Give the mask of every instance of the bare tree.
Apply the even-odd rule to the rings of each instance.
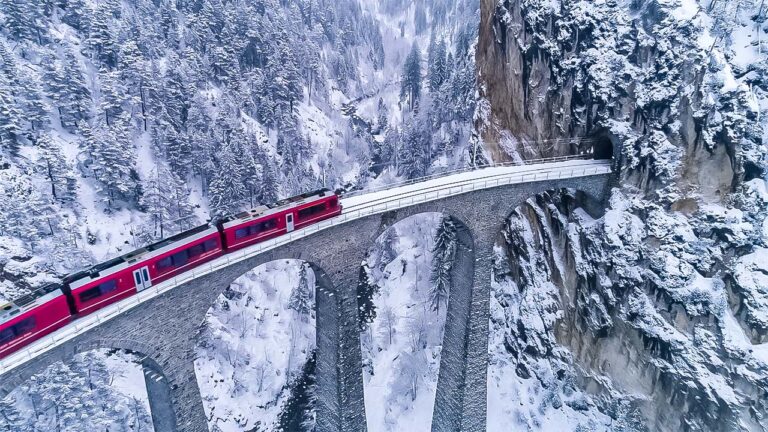
[[[396,331],[396,327],[398,318],[395,312],[392,307],[388,305],[383,308],[381,316],[381,321],[380,328],[382,332],[388,339],[388,344],[392,345],[392,340],[394,335]]]

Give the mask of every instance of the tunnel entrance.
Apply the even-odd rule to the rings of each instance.
[[[614,143],[608,131],[604,130],[601,130],[588,136],[583,143],[582,147],[582,151],[592,155],[594,159],[601,160],[611,160],[614,156]]]
[[[609,160],[613,158],[613,144],[611,140],[606,136],[602,136],[594,139],[592,146],[592,154],[595,159],[605,160]]]

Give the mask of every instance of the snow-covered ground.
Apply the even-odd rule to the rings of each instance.
[[[221,295],[206,317],[197,351],[199,356],[195,362],[195,371],[211,430],[226,432],[249,431],[277,431],[285,405],[291,396],[291,385],[301,377],[303,368],[314,352],[316,346],[315,327],[315,274],[303,262],[286,260],[268,263],[238,278],[225,293]]]
[[[361,336],[364,370],[364,388],[368,431],[373,432],[398,431],[429,431],[431,427],[446,310],[444,306],[434,312],[429,299],[430,277],[435,231],[442,215],[429,213],[412,217],[397,223],[383,235],[368,261],[371,282],[378,287],[373,299],[376,315]]]
[[[0,430],[11,432],[55,431],[64,432],[102,431],[119,432],[153,432],[153,428],[143,370],[138,356],[121,351],[95,350],[75,356],[73,361],[67,364],[57,363],[15,390],[0,401]]]

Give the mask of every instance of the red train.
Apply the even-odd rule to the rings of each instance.
[[[284,200],[225,218],[212,225],[203,225],[82,271],[67,276],[58,284],[51,284],[4,305],[0,304],[0,359],[26,345],[64,326],[71,321],[126,298],[220,256],[341,214],[342,208],[337,195],[326,188]]]

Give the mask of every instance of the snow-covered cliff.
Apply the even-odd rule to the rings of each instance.
[[[579,193],[555,191],[518,208],[508,221],[505,245],[499,251],[493,304],[489,401],[495,396],[511,400],[489,408],[489,428],[497,421],[517,421],[539,431],[563,423],[586,430],[751,431],[768,430],[767,377],[765,254],[766,237],[766,107],[766,7],[760,2],[628,1],[568,2],[483,0],[477,60],[484,113],[478,120],[490,152],[505,158],[526,158],[571,152],[571,137],[588,137],[611,142],[620,173],[606,210],[601,210]],[[522,397],[520,407],[510,402]]]

